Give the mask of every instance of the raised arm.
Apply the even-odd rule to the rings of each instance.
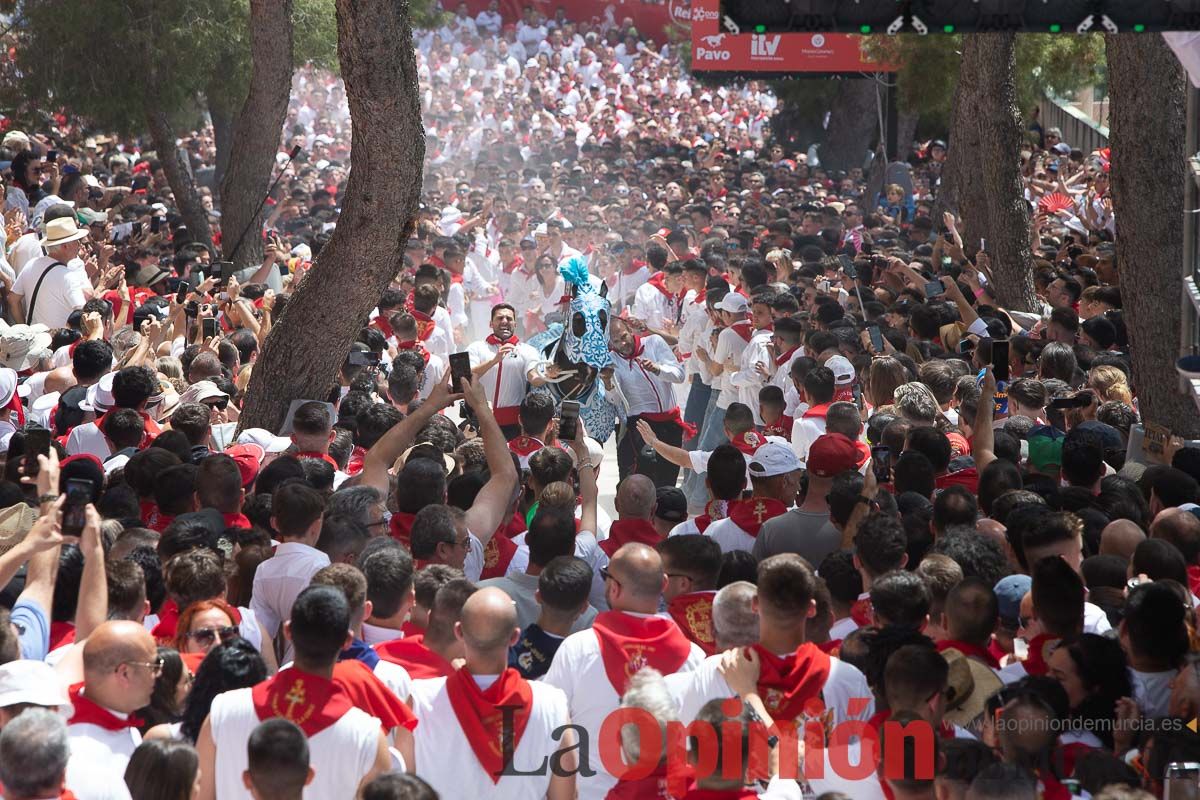
[[[518,477],[507,442],[488,403],[480,383],[463,379],[464,397],[477,417],[479,434],[483,442],[490,478],[480,490],[473,505],[466,513],[467,528],[484,544],[488,542],[504,520],[517,485]]]
[[[77,640],[83,640],[108,618],[108,603],[105,556],[100,528],[101,518],[95,507],[89,504],[86,510],[86,521],[80,540],[80,547],[85,559],[80,585],[75,622]]]
[[[597,527],[598,523],[598,488],[596,478],[596,465],[591,462],[585,438],[586,432],[581,418],[576,427],[576,437],[570,444],[576,456],[581,498],[581,510],[580,531],[590,531],[593,535],[598,535]]]
[[[636,424],[638,432],[646,443],[650,445],[656,453],[671,463],[684,468],[691,468],[692,464],[689,451],[666,443],[658,439],[651,426],[646,421],[639,419]]]
[[[360,485],[372,486],[386,498],[390,490],[388,471],[400,456],[413,442],[418,434],[432,417],[462,395],[451,394],[448,387],[449,373],[448,368],[439,383],[431,392],[429,397],[399,423],[390,429],[365,455]]]
[[[981,392],[974,422],[972,448],[977,471],[982,472],[985,467],[996,459],[994,451],[994,434],[993,425],[994,397],[996,390],[996,381],[991,368],[987,366],[981,388]]]

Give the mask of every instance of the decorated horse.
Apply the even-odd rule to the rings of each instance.
[[[564,322],[551,322],[545,330],[532,337],[528,343],[544,358],[535,366],[547,381],[546,387],[559,407],[564,399],[580,403],[580,415],[589,436],[603,443],[615,430],[617,419],[617,407],[607,395],[599,373],[613,364],[609,344],[610,302],[606,297],[607,287],[592,277],[583,257],[570,257],[558,266],[570,292]]]

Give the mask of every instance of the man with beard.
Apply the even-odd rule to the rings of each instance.
[[[482,340],[473,342],[466,348],[471,360],[473,378],[481,382],[488,401],[491,405],[507,441],[521,434],[519,415],[521,402],[528,391],[527,382],[533,379],[527,374],[540,358],[530,345],[519,341],[515,333],[516,311],[510,304],[498,304],[492,308],[490,322],[492,333]]]

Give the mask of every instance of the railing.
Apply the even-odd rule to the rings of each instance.
[[[1044,131],[1054,127],[1062,131],[1063,141],[1086,154],[1108,146],[1108,128],[1097,123],[1085,114],[1072,106],[1065,100],[1047,95],[1043,97],[1039,104],[1039,119]]]

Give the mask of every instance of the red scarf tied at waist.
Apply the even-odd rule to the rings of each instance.
[[[331,726],[355,706],[346,693],[335,681],[304,672],[294,667],[282,670],[272,677],[253,687],[251,695],[255,712],[260,721],[275,718],[284,718],[296,724],[310,738]]]
[[[514,668],[507,668],[487,690],[481,689],[466,667],[447,676],[446,690],[451,706],[467,740],[480,764],[494,783],[498,783],[504,770],[506,753],[510,759],[523,736],[532,712],[533,692],[527,681]],[[507,746],[503,740],[505,715],[512,720],[512,741]]]
[[[683,433],[684,440],[695,437],[698,431],[697,427],[683,419],[679,408],[677,406],[669,411],[652,413],[648,412],[644,412],[639,415],[641,418],[651,422],[671,422],[677,425]]]
[[[651,667],[666,675],[675,673],[686,661],[691,651],[691,644],[673,620],[655,616],[639,617],[616,611],[609,611],[598,614],[594,621],[593,628],[599,642],[600,652],[608,679],[619,696],[624,694],[630,678],[644,667]]]

